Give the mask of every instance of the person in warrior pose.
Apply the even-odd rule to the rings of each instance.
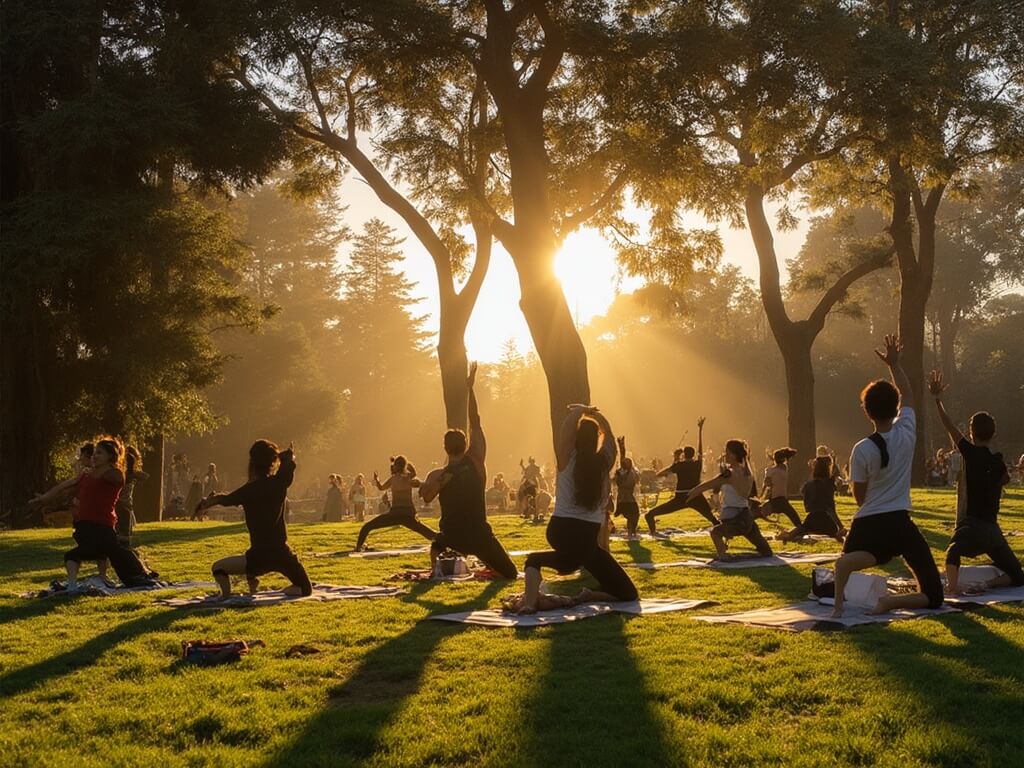
[[[666,502],[651,509],[645,517],[651,535],[658,535],[655,521],[658,516],[688,508],[694,509],[713,525],[717,525],[719,521],[715,516],[706,497],[702,494],[692,495],[691,490],[700,484],[703,467],[703,427],[706,419],[702,417],[697,420],[698,430],[698,446],[696,453],[691,445],[675,451],[672,464],[659,472],[657,477],[663,477],[671,473],[677,476],[675,495]]]
[[[495,573],[507,579],[515,579],[519,571],[495,536],[486,518],[486,443],[474,390],[477,364],[470,365],[467,381],[468,395],[469,435],[458,429],[449,429],[444,436],[443,443],[447,458],[445,466],[431,471],[419,489],[420,496],[427,503],[438,497],[441,505],[440,532],[431,545],[431,568],[432,572],[440,554],[447,550],[476,557]]]
[[[430,541],[434,541],[436,533],[418,520],[412,497],[413,489],[420,487],[421,481],[416,478],[416,471],[404,456],[399,455],[391,460],[391,475],[383,484],[375,471],[374,476],[375,486],[381,491],[390,491],[391,495],[390,505],[388,509],[363,525],[358,534],[355,551],[362,551],[369,533],[380,528],[397,526],[401,526],[419,534]]]

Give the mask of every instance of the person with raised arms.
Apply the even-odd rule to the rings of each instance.
[[[196,511],[201,511],[213,506],[242,506],[250,539],[250,548],[243,554],[222,558],[213,564],[212,573],[221,591],[221,599],[231,596],[230,575],[246,575],[250,594],[255,594],[259,586],[259,576],[272,572],[281,573],[292,583],[283,591],[287,594],[307,596],[312,593],[312,585],[304,568],[298,558],[288,545],[285,512],[287,492],[293,481],[296,468],[292,446],[280,452],[278,446],[269,440],[261,439],[252,444],[249,453],[248,483],[228,494],[212,494],[201,501]]]
[[[598,540],[610,491],[610,473],[616,459],[616,439],[608,420],[595,406],[570,405],[556,442],[557,467],[555,505],[546,533],[552,551],[530,553],[525,562],[525,593],[510,598],[504,603],[507,610],[527,614],[541,610],[586,602],[613,602],[637,600],[637,588],[621,566],[608,551],[600,547]],[[560,574],[569,574],[583,567],[598,581],[599,590],[584,589],[574,597],[541,594],[541,568],[552,568]]]
[[[698,446],[696,452],[691,445],[674,451],[672,464],[657,473],[658,478],[672,474],[676,474],[676,488],[673,496],[668,501],[653,508],[646,513],[645,517],[651,536],[657,536],[656,517],[688,508],[694,509],[713,525],[717,525],[719,521],[715,516],[707,499],[703,494],[691,494],[691,490],[700,485],[703,468],[703,428],[706,418],[700,417],[697,422],[698,430]]]
[[[876,350],[876,354],[888,367],[892,382],[881,379],[869,383],[860,394],[862,407],[875,432],[855,445],[850,459],[850,476],[858,508],[845,541],[842,555],[835,563],[835,602],[833,616],[842,617],[846,585],[851,573],[887,563],[894,557],[901,556],[914,575],[918,589],[911,594],[889,595],[881,597],[869,613],[880,614],[894,609],[937,608],[943,604],[943,590],[938,570],[927,542],[910,517],[911,501],[911,476],[916,440],[916,406],[909,380],[900,363],[901,341],[897,335],[886,335],[883,350]]]
[[[429,473],[419,489],[420,497],[427,503],[439,497],[441,512],[439,525],[440,531],[431,546],[431,568],[432,572],[440,554],[448,550],[475,557],[491,570],[505,579],[515,579],[518,575],[518,569],[496,537],[486,518],[486,443],[474,389],[477,365],[474,361],[470,367],[467,379],[469,435],[459,429],[448,429],[444,435],[443,444],[447,459],[444,467],[435,469]]]
[[[953,534],[946,552],[947,593],[953,596],[960,593],[959,573],[962,557],[988,556],[1003,574],[984,582],[984,588],[1024,585],[1024,569],[1009,545],[998,523],[998,516],[1003,486],[1008,485],[1010,478],[1002,454],[992,452],[989,445],[996,432],[996,421],[988,412],[980,411],[972,415],[969,422],[969,440],[959,429],[943,407],[942,395],[948,387],[939,371],[932,371],[928,388],[934,398],[939,417],[958,455],[962,456],[963,483],[965,491]]]
[[[381,483],[375,471],[373,476],[374,482],[379,491],[390,491],[391,495],[389,506],[384,506],[386,494],[382,498],[381,513],[363,525],[358,534],[355,551],[363,551],[368,533],[380,528],[402,526],[424,537],[429,541],[434,541],[437,535],[434,531],[419,521],[413,502],[413,489],[421,487],[421,482],[416,476],[416,470],[404,456],[400,455],[391,459],[390,476],[385,482]]]
[[[620,468],[614,472],[613,478],[616,488],[615,517],[621,516],[625,518],[627,525],[627,534],[629,538],[636,538],[640,512],[639,506],[635,496],[636,487],[640,479],[640,475],[631,458],[626,455],[625,436],[619,436],[618,441],[620,460]]]

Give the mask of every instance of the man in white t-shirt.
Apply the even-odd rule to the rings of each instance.
[[[899,362],[902,345],[898,336],[885,336],[885,350],[875,352],[889,368],[893,383],[879,379],[871,383],[861,392],[861,402],[864,412],[875,428],[875,433],[855,445],[849,464],[854,496],[859,506],[844,544],[844,553],[835,564],[835,618],[842,615],[845,587],[851,573],[887,563],[897,555],[902,557],[916,578],[919,591],[903,595],[890,595],[880,598],[871,613],[883,613],[898,608],[937,608],[943,604],[943,591],[939,573],[929,546],[909,516],[911,475],[916,439],[916,417],[913,396],[909,381]]]

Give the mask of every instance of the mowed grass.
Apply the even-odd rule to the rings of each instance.
[[[407,584],[401,597],[319,604],[299,603],[252,609],[171,609],[154,604],[155,595],[96,598],[23,599],[13,596],[59,577],[70,531],[37,530],[0,533],[0,766],[659,766],[988,766],[1024,765],[1024,607],[1000,606],[939,618],[820,634],[706,625],[683,613],[629,619],[616,615],[528,631],[485,629],[423,620],[430,614],[491,606],[516,586],[501,583]],[[718,571],[686,569],[632,573],[643,595],[717,599],[720,612],[784,605],[808,594],[810,567]],[[207,579],[213,559],[246,549],[244,525],[210,522],[142,525],[138,540],[150,562],[167,580]],[[425,554],[392,559],[303,558],[314,582],[377,585],[397,570],[425,566]],[[262,639],[266,644],[235,665],[205,670],[177,664],[181,640]],[[942,490],[915,493],[916,515],[940,563],[950,530],[952,494]],[[671,560],[711,554],[709,538],[612,544],[619,559]],[[352,548],[357,524],[292,525],[290,539],[299,554]],[[544,528],[504,515],[491,521],[508,550],[544,547]],[[1004,530],[1024,529],[1024,491],[1013,489],[1004,501]],[[398,528],[370,536],[376,548],[420,543],[416,536]],[[699,516],[686,511],[660,519],[662,526],[698,527]],[[285,649],[300,642],[323,649],[318,655],[286,660]],[[555,582],[558,591],[576,591],[588,578]],[[1024,552],[1024,538],[1012,538],[1015,551]],[[847,502],[840,512],[846,521],[853,511]]]

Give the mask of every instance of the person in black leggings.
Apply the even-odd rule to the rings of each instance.
[[[599,546],[598,539],[610,490],[609,473],[616,460],[616,440],[608,421],[594,406],[572,405],[563,423],[556,444],[557,472],[555,508],[545,533],[552,551],[534,552],[527,557],[525,571],[525,593],[506,600],[505,609],[521,613],[532,613],[546,608],[591,601],[611,602],[636,600],[638,595],[635,585],[611,554]],[[585,589],[573,598],[544,595],[540,592],[542,568],[551,568],[564,575],[584,567],[598,582],[600,588],[595,591]]]
[[[476,557],[495,573],[507,579],[517,579],[518,569],[495,536],[486,518],[486,443],[474,390],[477,365],[472,363],[467,380],[469,437],[461,429],[449,429],[444,435],[444,448],[448,458],[445,467],[431,471],[419,489],[421,497],[428,502],[439,496],[441,509],[440,533],[431,545],[431,568],[432,572],[440,554],[447,549]]]
[[[675,494],[670,500],[651,509],[645,516],[651,535],[657,535],[655,519],[662,515],[688,508],[694,509],[713,525],[717,525],[719,521],[715,516],[706,497],[701,493],[688,500],[689,492],[701,483],[703,464],[703,448],[702,435],[705,418],[701,416],[698,420],[698,447],[695,455],[693,446],[675,450],[673,463],[658,473],[658,477],[663,477],[671,473],[676,474],[677,478]]]
[[[621,516],[625,518],[627,525],[627,535],[631,538],[636,537],[640,513],[640,509],[635,497],[635,491],[641,475],[634,465],[633,460],[626,456],[625,436],[619,436],[618,441],[620,460],[620,468],[613,474],[616,490],[615,517]]]
[[[290,586],[284,589],[285,594],[309,596],[312,592],[312,586],[304,567],[287,543],[285,512],[287,491],[293,480],[296,467],[292,448],[279,452],[277,445],[267,440],[257,440],[250,449],[249,482],[229,494],[211,494],[200,502],[196,511],[201,511],[212,506],[239,506],[243,508],[250,539],[250,548],[242,555],[223,558],[214,563],[211,571],[221,590],[221,598],[228,598],[231,594],[230,575],[245,574],[251,594],[257,593],[259,583],[259,576],[271,572],[282,573],[290,582]]]
[[[380,514],[363,525],[358,534],[355,551],[362,551],[369,533],[380,528],[401,526],[421,535],[432,543],[437,537],[436,533],[418,520],[412,498],[412,489],[420,487],[421,483],[416,477],[416,470],[402,455],[392,459],[391,468],[391,476],[383,484],[379,480],[378,474],[374,473],[374,482],[380,491],[390,490],[392,495],[392,505],[388,511]]]

